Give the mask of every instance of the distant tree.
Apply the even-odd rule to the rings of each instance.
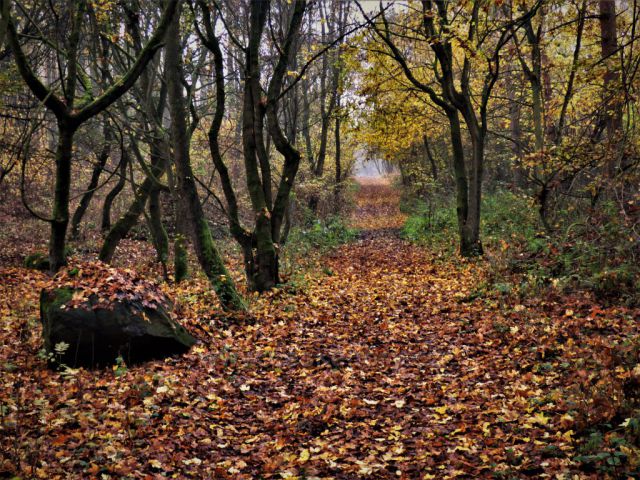
[[[458,6],[449,2],[423,0],[421,4],[420,23],[397,26],[383,13],[381,22],[372,23],[373,31],[387,48],[389,54],[397,63],[402,73],[413,87],[426,94],[434,104],[439,107],[448,119],[453,155],[453,162],[456,191],[460,252],[464,256],[475,256],[484,253],[480,237],[480,216],[482,185],[488,124],[488,105],[500,73],[502,50],[513,34],[514,29],[519,29],[525,21],[536,13],[539,3],[518,17],[511,18],[501,14],[499,10],[485,9],[481,0]],[[434,60],[412,57],[405,52],[424,53],[422,43],[427,43],[434,55]],[[464,123],[471,144],[470,153],[464,148],[461,118]],[[471,74],[480,68],[483,73],[481,80],[473,83]],[[432,69],[432,78],[425,78],[421,72],[426,68]],[[398,45],[409,40],[415,48],[405,49]],[[454,53],[453,38],[464,46]],[[483,51],[481,56],[483,64],[478,64],[478,51]],[[466,29],[466,34],[458,33],[462,28]],[[463,21],[464,27],[456,24]],[[412,62],[420,62],[416,67]]]

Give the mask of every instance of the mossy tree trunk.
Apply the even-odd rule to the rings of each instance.
[[[212,159],[221,180],[226,201],[231,233],[240,245],[244,255],[244,265],[249,289],[256,291],[267,291],[279,283],[279,258],[278,253],[283,223],[291,191],[300,162],[300,154],[282,132],[279,124],[278,105],[281,101],[284,77],[295,53],[295,44],[307,3],[299,0],[294,3],[288,26],[265,97],[260,81],[260,54],[261,40],[271,4],[269,0],[252,0],[250,4],[250,14],[248,42],[245,52],[242,123],[243,156],[248,189],[255,220],[254,227],[250,230],[241,225],[238,215],[235,191],[218,145],[218,136],[225,109],[223,58],[218,39],[214,33],[209,6],[203,1],[198,2],[205,28],[202,32],[196,22],[196,29],[204,44],[213,53],[217,87],[216,109],[209,134],[209,141]],[[278,151],[284,158],[284,164],[277,190],[273,193],[271,165],[266,152],[265,119],[269,136]]]
[[[176,237],[174,241],[174,278],[176,283],[179,283],[188,277],[188,252],[185,237],[179,234]]]
[[[49,248],[50,271],[55,272],[66,264],[65,252],[67,227],[69,222],[69,200],[71,180],[71,168],[73,144],[73,137],[77,126],[63,119],[58,121],[58,129],[59,135],[56,153],[56,169],[53,210],[52,215]]]
[[[99,256],[100,260],[107,263],[112,261],[116,249],[119,243],[130,231],[136,224],[140,216],[144,211],[148,199],[152,192],[158,188],[158,180],[164,173],[167,167],[168,160],[161,150],[152,150],[151,166],[149,174],[134,194],[134,199],[123,216],[112,226],[105,238]]]
[[[166,77],[168,89],[168,102],[171,120],[171,133],[176,171],[176,184],[180,211],[188,220],[196,253],[200,264],[208,278],[224,309],[235,311],[247,309],[236,289],[213,241],[209,226],[204,215],[190,161],[189,136],[186,121],[187,112],[181,80],[183,74],[182,65],[179,20],[179,14],[171,24],[167,38],[165,59],[166,65]]]
[[[157,261],[160,262],[163,269],[164,278],[167,279],[167,263],[169,255],[169,239],[162,220],[162,210],[160,200],[160,188],[155,185],[149,195],[148,204],[148,213],[149,211],[148,223],[157,256]]]

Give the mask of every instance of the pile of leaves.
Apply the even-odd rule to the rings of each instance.
[[[46,288],[51,289],[69,289],[74,291],[72,299],[64,304],[62,308],[76,308],[81,306],[86,307],[88,299],[94,295],[98,301],[92,305],[92,308],[110,309],[118,302],[140,305],[146,308],[155,309],[168,304],[168,298],[156,283],[142,277],[131,269],[111,267],[101,261],[73,263],[57,273]]]
[[[149,478],[289,479],[618,478],[637,475],[640,467],[640,422],[634,404],[640,383],[638,310],[596,304],[592,297],[551,295],[526,299],[498,293],[477,297],[472,294],[488,275],[483,261],[464,261],[403,241],[394,233],[402,223],[401,214],[390,211],[393,191],[385,185],[361,190],[359,227],[369,233],[323,257],[320,269],[308,272],[295,293],[284,288],[250,299],[255,321],[222,324],[216,320],[217,301],[204,277],[166,287],[176,299],[179,315],[201,341],[187,355],[128,368],[124,365],[102,371],[52,372],[37,354],[41,346],[37,324],[37,286],[47,279],[41,273],[22,269],[0,269],[0,343],[0,403],[0,475],[49,479],[78,478],[126,479]]]

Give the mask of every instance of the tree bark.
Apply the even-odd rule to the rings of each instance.
[[[98,186],[100,177],[109,158],[111,147],[110,143],[112,139],[110,126],[105,119],[103,129],[103,139],[104,143],[98,157],[93,169],[91,178],[86,190],[80,202],[73,215],[71,225],[71,238],[78,239],[80,224],[88,208]]]
[[[160,200],[160,188],[155,184],[149,195],[148,204],[148,210],[149,214],[148,223],[154,245],[157,255],[157,261],[161,263],[165,280],[168,279],[167,264],[169,253],[169,239],[162,221],[162,212]]]
[[[50,269],[53,273],[57,271],[66,264],[65,249],[67,228],[69,221],[69,196],[71,180],[71,165],[73,145],[73,138],[75,131],[75,126],[64,120],[58,120],[58,127],[59,136],[55,159],[56,165],[56,172],[53,211],[51,223],[49,253]]]
[[[336,214],[340,212],[342,200],[342,170],[341,147],[341,133],[340,128],[341,124],[341,120],[338,114],[335,119],[335,128],[334,132],[335,146],[335,174],[334,183],[334,211]]]
[[[106,196],[103,205],[102,211],[101,230],[103,233],[107,233],[111,228],[111,209],[114,201],[123,189],[126,183],[126,171],[128,164],[128,152],[123,148],[121,152],[121,158],[118,170],[118,180],[112,189]]]
[[[430,147],[429,141],[427,136],[423,134],[423,144],[425,148],[425,153],[430,165],[433,179],[436,181],[438,180],[438,170],[436,162]]]
[[[606,107],[605,112],[605,119],[607,131],[609,138],[614,138],[621,128],[622,122],[622,103],[616,100],[616,91],[619,86],[619,74],[615,65],[618,48],[616,16],[616,8],[614,0],[599,0],[599,23],[601,35],[601,54],[607,69],[604,78],[604,99]]]
[[[224,309],[235,311],[247,309],[236,289],[215,245],[201,205],[190,161],[189,140],[186,118],[187,113],[181,80],[182,74],[181,44],[180,40],[179,15],[171,22],[167,38],[165,56],[168,91],[168,101],[171,120],[171,132],[176,170],[177,189],[180,211],[188,219],[194,246],[199,262],[208,278]]]

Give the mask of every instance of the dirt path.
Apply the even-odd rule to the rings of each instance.
[[[212,295],[205,282],[190,282],[172,293],[181,299],[180,316],[202,340],[186,357],[131,368],[125,371],[77,372],[68,379],[47,371],[36,357],[39,330],[25,332],[22,344],[7,333],[21,322],[16,312],[8,311],[2,339],[8,346],[1,360],[17,367],[6,375],[0,395],[21,413],[3,417],[2,466],[7,472],[21,456],[26,472],[33,461],[35,478],[256,478],[393,479],[468,478],[542,478],[576,471],[574,434],[587,425],[613,416],[626,373],[614,364],[605,346],[619,341],[635,327],[628,313],[578,304],[570,307],[555,299],[536,299],[524,304],[494,295],[471,301],[469,296],[485,278],[481,265],[447,258],[400,240],[397,232],[402,223],[397,194],[389,185],[367,184],[360,191],[354,223],[364,232],[358,241],[340,248],[325,259],[324,273],[309,275],[296,291],[276,291],[252,302],[257,323],[223,326],[212,320]],[[9,294],[29,296],[17,283]],[[22,314],[36,315],[35,304]]]

